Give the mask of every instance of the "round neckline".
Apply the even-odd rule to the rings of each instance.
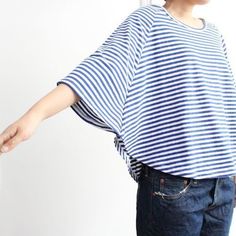
[[[160,5],[155,4],[151,4],[151,5],[160,7],[170,18],[179,24],[186,27],[187,28],[193,30],[199,31],[203,31],[206,27],[207,24],[204,18],[197,18],[200,19],[202,21],[203,25],[201,28],[197,28],[189,25],[181,21],[175,17],[164,7]]]

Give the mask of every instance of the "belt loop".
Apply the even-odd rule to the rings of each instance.
[[[233,176],[233,180],[236,185],[236,176]]]
[[[146,165],[144,165],[145,173],[145,177],[148,177],[148,166]]]

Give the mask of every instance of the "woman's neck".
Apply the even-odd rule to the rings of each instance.
[[[182,18],[189,19],[193,18],[192,14],[194,6],[193,4],[189,3],[189,1],[183,0],[166,0],[166,3],[162,6],[169,12],[176,17]]]
[[[193,13],[193,9],[195,5],[196,4],[192,4],[191,1],[183,0],[166,0],[166,2],[163,6],[171,15],[183,22],[193,27],[200,28],[201,28],[203,23],[202,20],[199,19],[194,17],[192,13]]]

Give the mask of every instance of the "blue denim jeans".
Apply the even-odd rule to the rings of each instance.
[[[228,236],[234,208],[234,200],[235,186],[233,178],[229,177],[224,178],[206,179],[199,180],[174,176],[153,169],[144,164],[138,184],[137,197],[137,207],[136,224],[137,236]]]

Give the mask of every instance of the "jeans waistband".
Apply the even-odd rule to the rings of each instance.
[[[166,173],[163,172],[159,170],[157,170],[145,164],[141,164],[144,166],[142,166],[142,170],[143,174],[147,177],[157,177],[166,176],[176,178],[181,178],[186,179],[186,177],[176,176]]]
[[[142,173],[147,177],[159,177],[163,176],[161,177],[168,176],[170,178],[188,179],[192,179],[197,182],[212,181],[214,181],[219,178],[215,178],[201,179],[196,179],[185,177],[172,175],[167,173],[165,173],[159,170],[157,170],[145,164],[142,164]],[[226,178],[231,178],[236,184],[236,178],[234,176],[230,176],[228,177],[223,177]]]

